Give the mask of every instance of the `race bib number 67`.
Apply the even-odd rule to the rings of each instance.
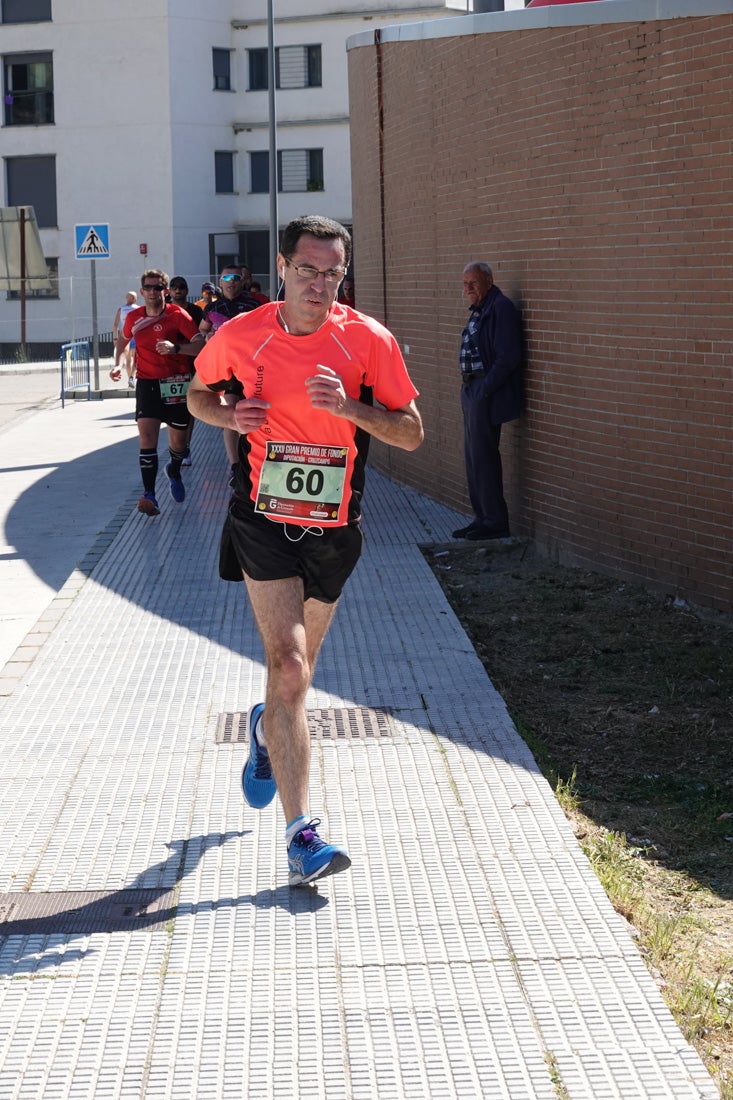
[[[175,404],[183,402],[185,399],[190,380],[190,375],[173,375],[159,382],[161,396],[165,404]]]

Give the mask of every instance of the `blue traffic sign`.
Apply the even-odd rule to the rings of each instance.
[[[87,259],[109,258],[109,224],[76,224],[75,229],[76,259]]]

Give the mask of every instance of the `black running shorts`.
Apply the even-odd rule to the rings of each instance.
[[[187,429],[192,419],[187,407],[185,396],[181,400],[175,393],[172,399],[167,401],[162,397],[160,382],[156,380],[136,378],[136,410],[135,419],[148,418],[160,421],[174,429],[183,430]],[[171,382],[168,378],[163,382]]]
[[[232,497],[222,533],[220,549],[220,576],[226,580],[242,580],[242,571],[254,580],[263,581],[299,577],[303,580],[305,599],[313,598],[325,603],[333,603],[337,601],[348,578],[355,568],[362,550],[362,532],[358,523],[332,528],[308,528],[272,521],[254,511],[251,504],[237,497]]]

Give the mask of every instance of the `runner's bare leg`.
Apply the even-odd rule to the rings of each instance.
[[[247,590],[265,650],[268,674],[263,720],[268,754],[287,823],[302,815],[308,815],[308,790],[310,759],[310,739],[305,708],[305,698],[313,678],[318,654],[333,617],[337,605],[310,599],[304,602],[302,580],[296,578],[259,582],[245,575]]]

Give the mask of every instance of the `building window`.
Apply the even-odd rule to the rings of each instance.
[[[269,230],[255,229],[253,230],[243,230],[239,232],[239,253],[244,264],[248,267],[254,278],[260,281],[268,281],[268,275],[270,259],[269,254]]]
[[[250,155],[250,189],[251,193],[269,193],[269,152],[252,152]]]
[[[249,76],[249,90],[267,90],[268,86],[268,62],[267,49],[252,49],[248,50]]]
[[[212,48],[212,54],[213,76],[213,84],[214,90],[231,90],[231,51],[227,49],[217,48]]]
[[[307,46],[281,47],[276,52],[276,87],[285,89],[289,88],[318,87],[322,85],[321,66],[321,45]]]
[[[53,70],[52,57],[51,53],[30,53],[26,54],[5,55],[3,59],[4,83],[5,126],[18,125],[37,125],[52,124],[54,119]]]
[[[53,298],[58,299],[59,295],[58,282],[58,257],[46,257],[46,264],[51,285],[50,289],[28,289],[26,292],[26,298]],[[20,298],[20,291],[13,290],[8,292],[7,298],[16,300]]]
[[[37,224],[40,228],[57,227],[56,160],[55,156],[23,156],[5,158],[6,180],[6,202],[9,206],[32,205],[35,211]]]
[[[311,192],[324,190],[323,149],[294,149],[292,150],[279,150],[277,155],[278,171],[278,192]],[[250,154],[251,193],[267,193],[269,189],[269,152],[254,152]]]
[[[225,151],[215,151],[215,193],[228,194],[234,193],[235,189],[234,184],[234,153]]]
[[[51,7],[51,0],[2,0],[2,23],[18,23],[48,21],[52,20]]]
[[[278,153],[279,190],[283,192],[316,191],[323,191],[324,187],[323,170],[323,149],[301,149],[297,150],[283,150]]]
[[[276,88],[283,89],[318,87],[322,86],[321,46],[317,45],[278,47],[275,51],[275,66]],[[268,58],[266,48],[249,49],[249,90],[267,90],[269,85],[268,78]]]

